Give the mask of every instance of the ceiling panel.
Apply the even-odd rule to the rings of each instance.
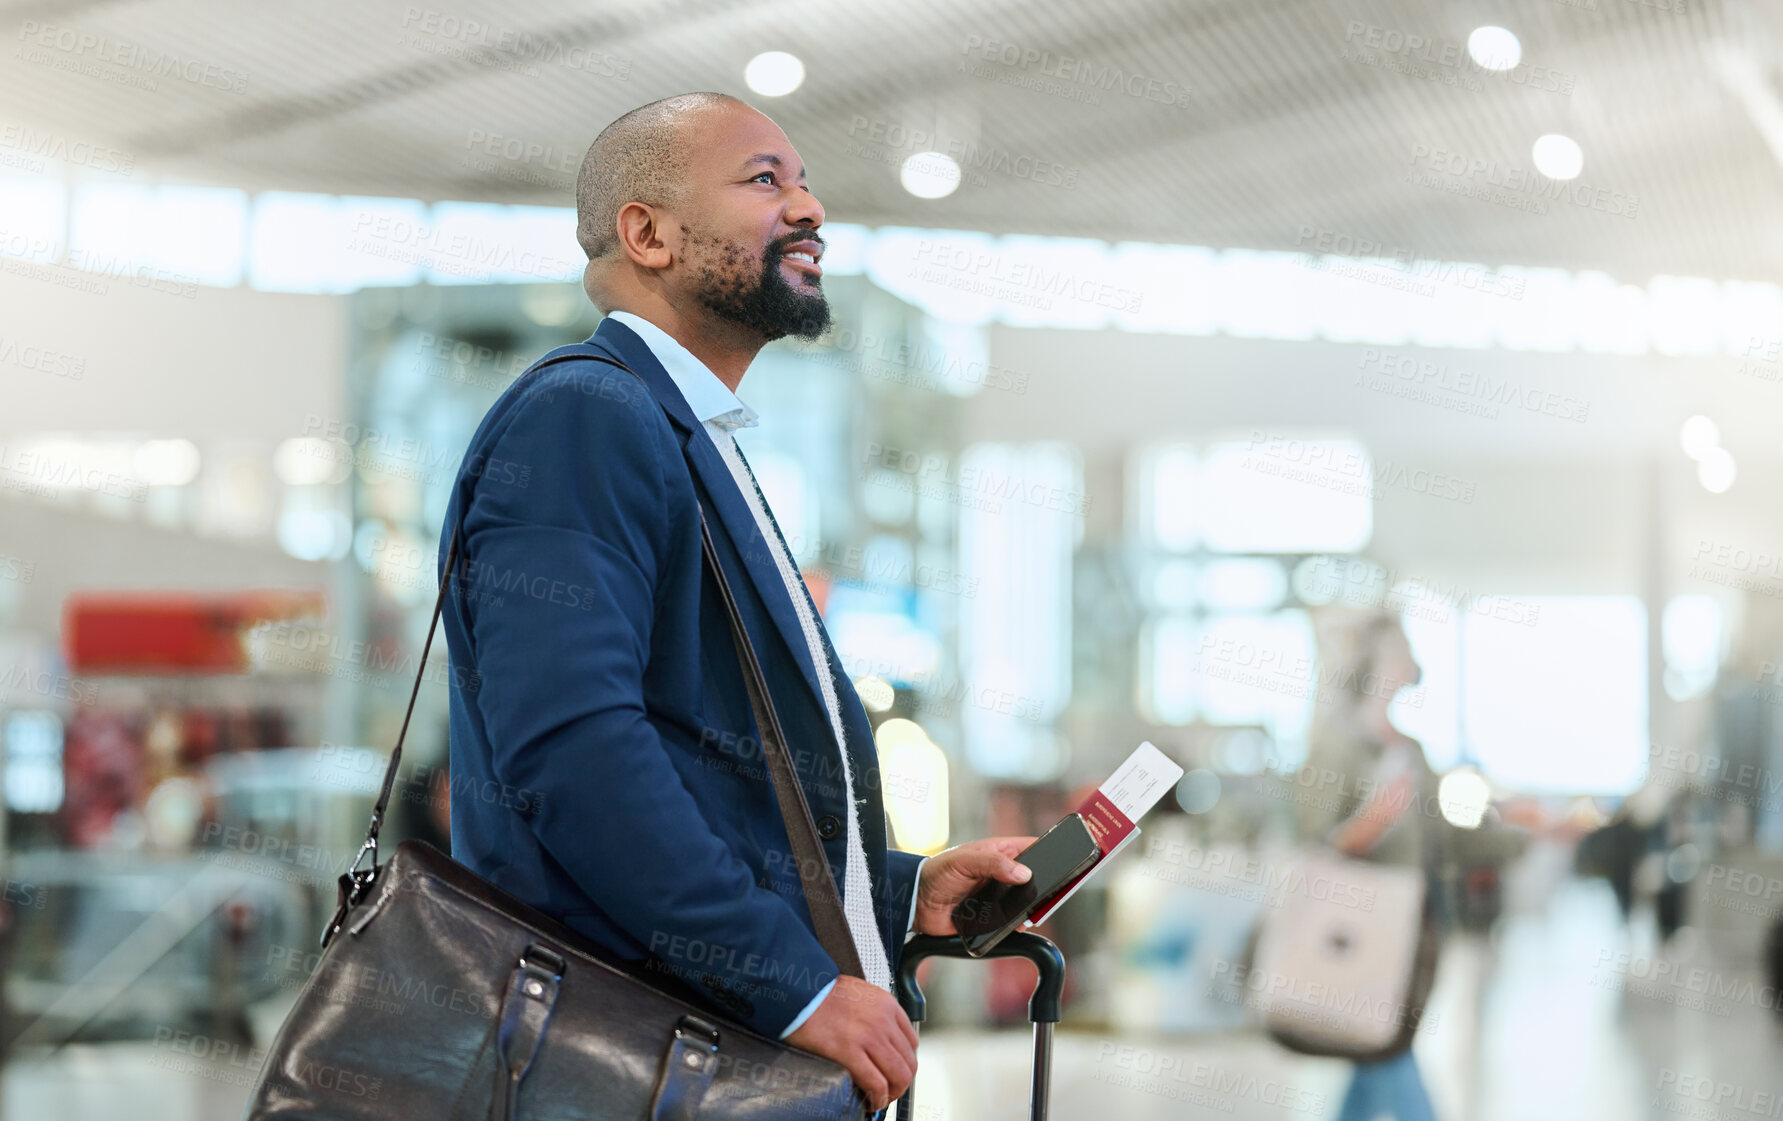
[[[638,103],[695,88],[742,94],[778,120],[800,151],[831,219],[1256,248],[1311,249],[1322,232],[1429,258],[1603,269],[1631,281],[1662,272],[1769,280],[1783,275],[1783,84],[1779,84],[1780,7],[1768,0],[1133,0],[1064,4],[794,4],[781,2],[531,3],[297,2],[278,6],[209,0],[142,1],[0,7],[16,37],[0,68],[0,120],[60,137],[104,142],[136,157],[138,178],[166,175],[238,186],[568,205],[578,156],[603,124]],[[967,155],[965,182],[947,199],[914,200],[896,182],[912,133]],[[741,83],[744,62],[767,49],[791,50],[807,64],[806,84],[785,99],[752,96]],[[1548,131],[1575,137],[1586,154],[1581,176],[1562,191],[1532,175],[1531,143]],[[1515,30],[1524,64],[1506,76],[1461,63],[1468,32],[1486,22]],[[479,152],[487,137],[517,138],[534,154],[510,160]],[[1071,80],[1112,71],[1134,80],[1137,95]]]

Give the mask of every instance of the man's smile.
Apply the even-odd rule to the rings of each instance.
[[[821,243],[805,240],[793,244],[781,250],[781,263],[791,265],[795,271],[814,276],[822,276],[820,261],[823,251]]]

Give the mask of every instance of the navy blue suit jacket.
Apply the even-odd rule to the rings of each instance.
[[[775,1037],[837,973],[817,941],[768,773],[717,585],[703,564],[698,502],[766,678],[835,880],[843,883],[848,805],[840,756],[795,611],[770,549],[728,468],[661,364],[634,331],[608,318],[588,341],[552,354],[593,347],[627,364],[638,376],[596,360],[572,360],[522,375],[494,404],[473,436],[453,490],[440,549],[441,566],[453,526],[459,527],[462,554],[443,616],[449,652],[452,857],[592,939],[615,959],[670,975],[751,1028]],[[920,857],[890,850],[869,718],[847,676],[835,672],[876,916],[894,970],[904,940]]]

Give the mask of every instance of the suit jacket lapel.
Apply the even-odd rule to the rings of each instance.
[[[807,699],[819,715],[822,728],[829,729],[828,716],[808,646],[771,549],[730,470],[672,380],[646,344],[630,329],[610,318],[603,320],[589,343],[602,348],[635,370],[669,413],[698,486],[702,490],[724,531],[713,535],[722,559],[726,536],[741,560],[750,582],[801,673]],[[883,797],[870,721],[820,621],[821,642],[835,670],[834,685],[845,732],[864,853],[881,852],[888,844]],[[887,951],[896,960],[892,948],[900,943],[905,901],[900,901],[893,914],[875,914],[882,934],[892,931]],[[877,896],[882,866],[869,858],[867,867]]]
[[[603,319],[590,343],[606,349],[637,372],[669,413],[679,431],[685,457],[708,500],[708,519],[715,513],[714,540],[721,547],[726,536],[741,559],[750,582],[802,675],[808,700],[823,714],[823,726],[828,729],[828,717],[807,643],[772,551],[730,470],[672,380],[646,344],[628,328],[612,318]]]

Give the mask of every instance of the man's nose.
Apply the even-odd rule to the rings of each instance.
[[[786,218],[789,224],[814,228],[821,226],[826,212],[814,195],[804,190],[795,190],[793,202],[787,207]]]

